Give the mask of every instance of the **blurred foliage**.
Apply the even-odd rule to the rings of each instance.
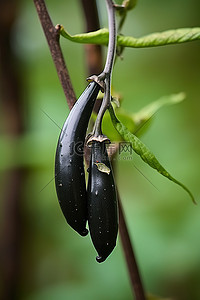
[[[118,132],[120,134],[124,141],[131,144],[131,153],[133,149],[133,151],[140,156],[140,158],[152,168],[158,171],[159,173],[167,178],[181,187],[187,192],[194,204],[196,204],[195,200],[193,196],[186,186],[185,186],[180,182],[171,176],[167,171],[159,162],[153,153],[148,148],[136,135],[129,131],[127,127],[119,120],[115,114],[115,113],[113,108],[111,104],[109,107],[109,111],[113,125]]]
[[[16,141],[0,132],[0,152],[1,188],[3,185],[5,172],[15,166],[23,166],[27,173],[24,184],[22,210],[21,261],[19,283],[19,299],[33,300],[48,299],[86,299],[109,300],[132,299],[128,276],[119,237],[117,247],[105,263],[100,265],[96,263],[94,250],[89,237],[81,238],[68,227],[58,205],[54,185],[54,160],[56,145],[60,129],[68,114],[67,105],[32,1],[21,0],[18,18],[13,34],[13,46],[20,63],[24,87],[24,118],[26,126],[26,134]],[[162,178],[141,162],[133,153],[131,157],[125,154],[117,157],[117,182],[124,206],[132,240],[135,248],[145,287],[150,293],[166,297],[184,300],[200,298],[200,260],[199,256],[200,246],[198,227],[200,226],[199,207],[191,204],[186,194],[174,185]],[[200,164],[199,155],[200,143],[199,136],[200,120],[199,115],[200,105],[199,96],[200,70],[199,41],[186,44],[162,47],[151,49],[126,49],[123,53],[123,60],[118,60],[114,70],[113,85],[116,91],[123,95],[122,108],[131,113],[138,111],[161,96],[185,91],[187,98],[182,104],[166,107],[154,116],[151,126],[141,138],[152,150],[163,164],[178,178],[190,188],[198,202],[200,197],[199,188],[199,174]],[[140,36],[153,32],[174,28],[199,26],[199,14],[200,4],[197,0],[152,1],[138,1],[136,8],[130,11],[123,28],[123,33],[127,35]],[[79,1],[46,1],[54,24],[61,23],[73,34],[83,31],[84,22]],[[77,96],[81,93],[86,84],[86,69],[84,54],[84,46],[62,40],[62,46],[66,61]],[[107,19],[103,1],[98,1],[102,26],[106,27]],[[3,200],[5,189],[1,194]]]

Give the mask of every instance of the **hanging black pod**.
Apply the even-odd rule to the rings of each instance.
[[[103,262],[110,254],[113,250],[116,244],[117,235],[118,231],[118,213],[116,192],[112,169],[107,152],[106,147],[106,142],[101,142],[93,141],[91,148],[91,159],[90,163],[88,185],[87,189],[88,199],[88,219],[89,229],[92,241],[94,246],[98,253],[96,260],[99,262]]]
[[[55,161],[55,180],[56,190],[60,206],[68,224],[76,231],[83,236],[87,235],[88,231],[86,228],[87,216],[87,201],[83,156],[84,145],[86,132],[93,107],[99,91],[101,87],[95,82],[93,82],[88,85],[75,104],[69,114],[64,124],[60,134],[57,146]]]

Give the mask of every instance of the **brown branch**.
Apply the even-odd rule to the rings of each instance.
[[[100,45],[88,44],[86,46],[85,44],[86,65],[88,72],[88,76],[95,74],[97,75],[101,73],[103,69],[103,63],[102,48]],[[100,25],[98,12],[96,2],[95,0],[80,0],[83,10],[83,14],[85,21],[85,28],[86,32],[94,31],[100,29]],[[93,110],[96,113],[98,113],[99,109],[103,100],[99,99],[95,103]],[[88,166],[89,166],[90,154],[90,149],[87,147],[85,147],[85,158]],[[91,122],[92,127],[95,123],[91,121]]]
[[[102,59],[102,48],[100,45],[88,44],[89,45],[85,45],[88,74],[89,76],[95,74],[97,75],[100,74],[103,68]],[[80,1],[82,5],[86,23],[86,32],[89,32],[94,31],[100,29],[100,25],[97,7],[96,2],[95,0],[80,0]]]
[[[47,40],[52,57],[57,71],[58,76],[64,91],[67,101],[69,108],[71,109],[76,100],[75,92],[74,91],[66,65],[64,59],[59,42],[59,26],[54,27],[54,26],[48,13],[44,0],[33,0],[44,32]]]
[[[22,234],[21,219],[21,215],[22,193],[25,175],[25,171],[21,168],[17,168],[11,170],[4,173],[4,177],[7,183],[4,189],[4,202],[2,206],[3,214],[2,226],[1,231],[1,257],[0,261],[1,269],[2,288],[1,293],[1,299],[7,299],[9,300],[17,298],[21,263],[20,262],[20,250],[21,242],[23,238]]]
[[[22,201],[22,192],[24,181],[24,169],[17,167],[5,171],[2,177],[5,183],[2,188],[1,193],[3,199],[2,206],[2,211],[0,247],[1,251],[0,260],[0,268],[2,284],[1,285],[1,299],[16,299],[17,297],[18,282],[20,273],[20,244],[22,239],[21,228],[20,224],[21,220],[20,209]],[[22,83],[20,79],[20,72],[18,62],[13,50],[11,41],[12,37],[13,27],[15,23],[18,11],[18,1],[15,0],[11,1],[1,1],[0,4],[0,85],[0,93],[3,124],[3,133],[16,140],[24,132],[24,121],[22,94]]]
[[[120,197],[118,192],[119,215],[119,228],[121,240],[127,265],[127,266],[129,273],[133,295],[135,295],[135,299],[138,300],[146,300],[145,295],[141,278],[139,272],[136,259],[128,230],[121,201]]]
[[[88,73],[88,77],[94,74],[97,75],[101,73],[103,69],[103,62],[102,47],[99,45],[90,44],[86,44],[85,46],[86,58]],[[95,0],[80,0],[82,6],[85,19],[85,26],[86,32],[89,32],[94,31],[100,29],[100,25],[98,12],[96,2]],[[96,112],[97,114],[101,105],[101,101],[96,101],[94,108],[95,113]]]

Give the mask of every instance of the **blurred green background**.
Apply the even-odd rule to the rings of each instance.
[[[95,260],[96,254],[89,237],[81,238],[67,225],[59,207],[54,186],[54,159],[57,140],[60,130],[44,113],[48,114],[61,128],[69,112],[33,2],[20,0],[18,4],[17,16],[12,31],[12,46],[18,62],[17,68],[20,74],[23,102],[21,106],[25,128],[23,134],[13,136],[6,128],[6,123],[12,122],[12,115],[5,117],[4,105],[1,100],[0,123],[1,129],[0,136],[1,216],[2,248],[1,259],[5,256],[4,242],[6,229],[4,224],[12,224],[14,216],[6,214],[7,195],[15,190],[9,176],[18,169],[23,174],[17,223],[17,241],[19,248],[15,278],[15,291],[11,299],[44,300],[65,299],[110,300],[132,299],[128,275],[119,237],[116,249],[104,264],[98,264]],[[200,229],[199,206],[193,205],[188,196],[183,190],[148,167],[134,154],[132,161],[118,159],[116,179],[123,203],[127,221],[146,291],[165,297],[184,300],[200,300],[200,244],[199,233]],[[123,60],[118,60],[113,73],[113,86],[123,97],[122,108],[134,113],[161,96],[184,91],[188,97],[182,103],[164,108],[155,115],[149,129],[141,138],[173,176],[187,185],[194,195],[197,202],[200,198],[199,182],[200,118],[200,45],[199,41],[185,44],[145,49],[126,49],[123,54]],[[153,32],[182,27],[192,27],[199,26],[200,3],[196,0],[153,1],[139,0],[136,8],[129,13],[123,29],[124,34],[138,37]],[[84,31],[84,20],[79,1],[57,1],[47,0],[47,5],[54,24],[60,23],[72,34]],[[61,44],[77,97],[86,86],[85,80],[87,76],[84,46],[61,39]],[[104,1],[98,0],[100,15],[101,27],[107,26],[107,18]],[[156,188],[137,170],[135,166],[154,184]],[[2,277],[1,290],[5,282]]]

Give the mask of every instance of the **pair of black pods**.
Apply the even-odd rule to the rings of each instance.
[[[84,164],[84,146],[86,133],[89,121],[100,87],[95,81],[88,85],[75,104],[69,114],[64,124],[60,134],[57,146],[55,164],[55,180],[56,190],[60,206],[67,222],[70,226],[82,236],[86,236],[88,232],[86,225],[88,219],[89,230],[93,244],[98,253],[97,262],[103,262],[107,258],[115,247],[118,229],[118,217],[116,191],[112,170],[106,148],[105,142],[93,141],[91,147],[91,155],[89,171],[88,186],[86,191]],[[99,170],[98,163],[104,164],[110,171],[108,174]]]

